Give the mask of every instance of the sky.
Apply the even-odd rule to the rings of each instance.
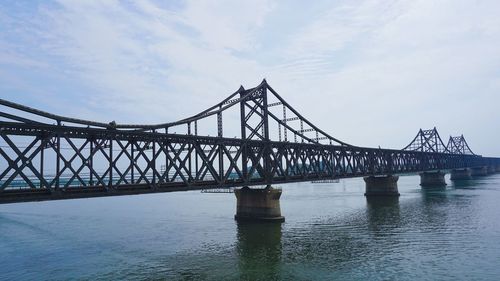
[[[500,2],[487,0],[397,1],[383,0],[315,1],[311,2],[262,0],[244,1],[35,1],[3,0],[0,4],[0,98],[9,100],[61,115],[105,122],[115,120],[119,123],[160,123],[178,120],[197,113],[222,100],[242,85],[246,88],[254,87],[264,79],[300,113],[324,131],[341,140],[354,145],[400,149],[407,145],[420,129],[437,127],[445,143],[450,135],[464,135],[474,153],[500,157]]]

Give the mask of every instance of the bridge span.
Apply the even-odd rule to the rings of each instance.
[[[0,203],[5,203],[150,193],[231,187],[270,186],[281,183],[328,180],[364,176],[367,184],[367,195],[391,195],[397,194],[397,174],[421,173],[422,185],[439,185],[444,183],[444,172],[452,171],[452,179],[463,179],[500,171],[500,158],[484,157],[473,153],[463,136],[451,137],[445,146],[436,129],[420,130],[411,143],[402,150],[358,147],[339,140],[314,125],[283,99],[264,79],[257,87],[249,89],[240,88],[228,97],[210,108],[190,117],[174,122],[151,125],[104,123],[60,116],[4,100],[0,100]],[[244,188],[237,192],[238,205],[255,204],[265,195],[244,195],[262,191]],[[276,194],[273,200],[278,202],[280,191],[265,188],[267,194]],[[266,203],[257,208],[269,209]],[[247,196],[256,197],[245,203]]]

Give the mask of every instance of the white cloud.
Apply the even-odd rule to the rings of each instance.
[[[245,1],[234,1],[227,0],[223,1],[187,1],[186,9],[183,13],[187,23],[195,29],[199,34],[202,40],[211,48],[222,49],[226,48],[239,51],[246,51],[255,49],[259,46],[256,40],[256,33],[263,24],[266,16],[273,8],[273,4],[267,0]]]
[[[498,72],[500,61],[500,20],[496,14],[500,5],[494,1],[384,1],[372,0],[317,2],[321,9],[290,9],[291,2],[257,1],[188,1],[177,4],[142,1],[134,3],[118,1],[92,2],[60,1],[57,5],[43,4],[30,20],[10,19],[10,24],[24,26],[25,36],[15,43],[0,39],[0,49],[6,50],[0,56],[0,62],[26,68],[45,66],[62,85],[59,96],[74,90],[88,94],[74,97],[86,110],[67,110],[72,114],[93,114],[92,119],[100,118],[152,123],[179,119],[204,109],[220,100],[243,84],[247,87],[256,86],[264,76],[297,109],[326,131],[342,140],[359,145],[394,147],[404,146],[420,127],[438,127],[444,135],[464,133],[474,148],[487,152],[500,154],[496,146],[500,135],[491,132],[488,139],[482,139],[483,133],[496,126],[499,83]],[[300,19],[300,24],[291,25],[290,17]],[[38,41],[38,46],[26,46]],[[25,47],[21,52],[17,46]]]
[[[61,57],[68,68],[67,72],[91,85],[95,92],[89,95],[90,102],[96,106],[117,108],[122,112],[155,112],[148,117],[138,117],[150,122],[154,119],[165,118],[171,120],[193,113],[178,109],[193,103],[200,103],[204,106],[213,103],[210,99],[222,99],[223,95],[231,92],[248,77],[260,72],[255,62],[231,55],[231,51],[244,51],[255,48],[253,37],[270,6],[264,0],[257,5],[247,4],[245,9],[252,12],[245,17],[235,13],[241,6],[228,3],[219,3],[215,6],[205,2],[188,2],[185,9],[180,11],[168,11],[160,8],[151,2],[142,1],[137,4],[126,4],[117,1],[101,2],[84,2],[62,1],[57,9],[45,9],[40,21],[46,22],[47,35],[44,39],[44,47],[52,56]],[[208,91],[203,85],[210,86]],[[210,100],[203,101],[204,96]]]
[[[494,111],[499,98],[493,95],[487,87],[495,77],[500,62],[498,21],[491,11],[498,5],[492,2],[475,5],[468,2],[437,2],[421,1],[397,2],[387,5],[385,1],[364,1],[355,5],[336,6],[291,37],[295,38],[287,51],[291,58],[290,63],[282,68],[298,92],[307,92],[308,99],[303,99],[307,108],[316,108],[312,115],[324,128],[335,122],[329,131],[340,138],[357,144],[373,146],[378,145],[393,147],[403,146],[419,127],[439,126],[445,138],[447,134],[474,133],[478,124],[478,119],[483,120],[481,126],[486,132],[494,127],[494,117],[489,122],[487,116]],[[492,150],[495,142],[491,138],[489,146]],[[307,60],[300,56],[312,57]],[[302,59],[296,62],[295,57]]]

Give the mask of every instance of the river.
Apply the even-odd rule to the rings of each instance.
[[[208,194],[197,191],[0,205],[0,280],[293,280],[500,280],[500,173],[466,182],[452,183],[447,176],[448,186],[444,189],[421,189],[418,176],[401,176],[398,183],[401,197],[389,199],[376,198],[367,200],[364,196],[364,181],[360,178],[342,180],[338,183],[319,184],[301,183],[282,185],[281,210],[287,221],[282,224],[238,224],[233,219],[236,201],[233,194]]]

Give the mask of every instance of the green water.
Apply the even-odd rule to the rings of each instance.
[[[197,192],[186,192],[0,205],[0,280],[285,280],[500,280],[500,174],[457,184],[450,183],[445,190],[421,190],[418,176],[399,177],[400,199],[368,200],[363,196],[364,184],[362,179],[342,180],[338,183],[322,184],[305,183],[281,185],[283,192],[281,203],[286,222],[282,224],[238,224],[232,219],[236,209],[234,194],[209,194]]]

